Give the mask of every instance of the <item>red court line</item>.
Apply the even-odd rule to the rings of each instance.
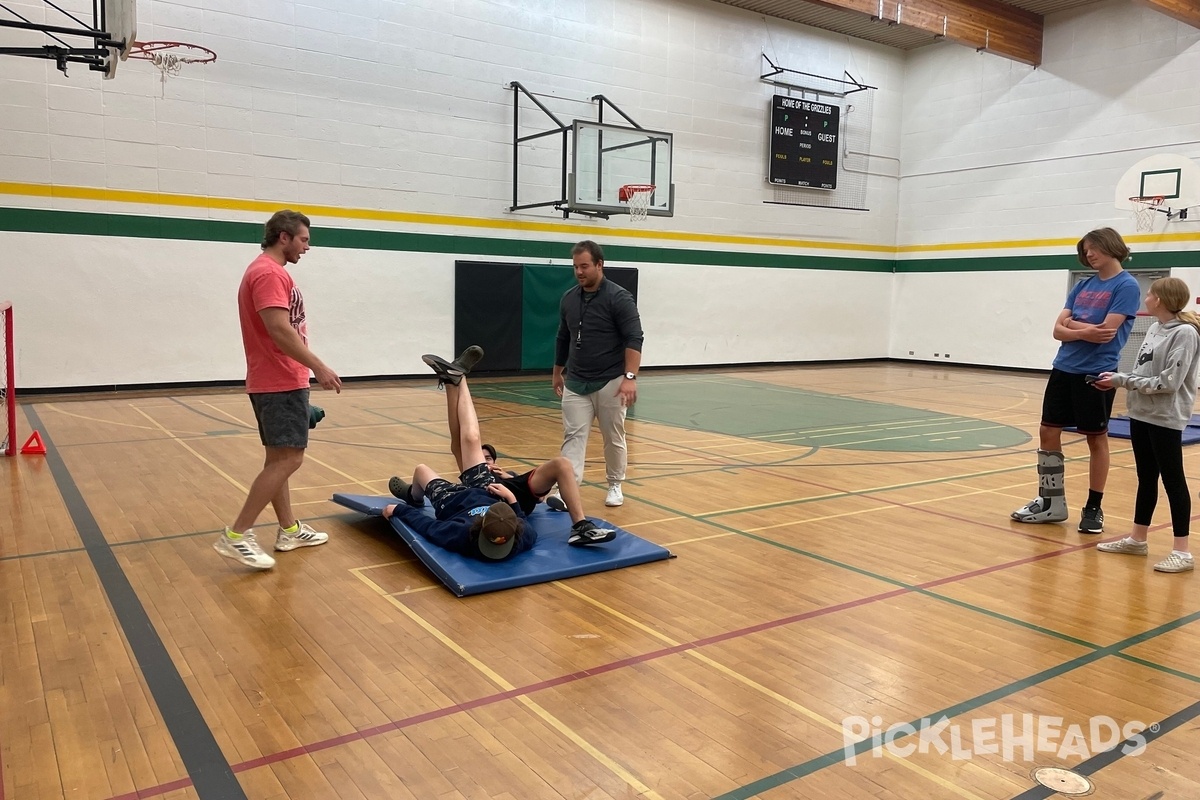
[[[842,603],[796,614],[669,647],[663,648],[525,686],[426,712],[403,719],[360,730],[231,765],[234,772],[238,773],[402,729],[462,712],[546,690],[661,658],[772,629],[893,598],[913,592],[1071,553],[1095,546],[1091,542],[937,579],[910,587],[903,587]],[[141,800],[192,784],[187,778],[113,797],[108,800]]]

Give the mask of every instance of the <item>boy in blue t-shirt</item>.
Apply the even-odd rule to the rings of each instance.
[[[1110,462],[1107,428],[1115,393],[1097,389],[1091,384],[1097,374],[1115,371],[1141,302],[1137,280],[1120,265],[1131,255],[1128,246],[1113,228],[1102,228],[1089,233],[1077,243],[1078,262],[1097,272],[1071,289],[1064,308],[1054,323],[1053,337],[1061,343],[1044,393],[1038,452],[1039,496],[1011,514],[1012,519],[1025,523],[1062,522],[1068,517],[1064,483],[1065,472],[1061,441],[1063,427],[1073,426],[1086,436],[1089,448],[1089,493],[1078,528],[1079,533],[1098,534],[1103,532],[1102,498]]]

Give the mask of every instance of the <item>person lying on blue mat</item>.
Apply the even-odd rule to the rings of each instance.
[[[453,484],[439,476],[425,465],[418,465],[413,484],[402,483],[406,503],[385,506],[383,517],[398,516],[416,533],[437,546],[470,557],[486,561],[501,561],[532,548],[537,539],[536,532],[525,526],[526,519],[512,492],[495,481],[480,485],[491,472],[481,463],[461,473],[461,483]],[[437,518],[430,518],[420,510],[427,495]]]
[[[397,515],[419,535],[437,545],[467,556],[487,560],[502,560],[532,547],[537,534],[524,526],[526,516],[556,483],[573,522],[568,544],[587,545],[611,541],[617,535],[614,529],[602,528],[584,516],[579,492],[569,460],[559,456],[522,475],[492,471],[482,446],[478,419],[465,376],[484,354],[481,348],[471,345],[453,363],[434,355],[424,355],[423,360],[433,369],[446,392],[451,449],[460,470],[459,483],[450,483],[425,464],[416,466],[411,484],[394,475],[389,482],[389,491],[406,503],[386,506],[384,516]],[[437,518],[432,520],[420,510],[427,495]]]
[[[519,475],[498,465],[498,456],[496,448],[492,444],[484,443],[480,446],[483,448],[485,462],[493,473],[505,481],[521,477],[526,483],[535,470]],[[552,511],[561,512],[567,512],[568,508],[559,494],[555,493],[549,493],[535,497],[535,501],[544,502]],[[525,509],[527,513],[532,513],[533,505]]]

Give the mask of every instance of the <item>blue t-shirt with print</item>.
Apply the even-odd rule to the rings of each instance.
[[[1123,314],[1126,318],[1111,341],[1099,344],[1082,340],[1063,342],[1053,363],[1055,369],[1074,374],[1096,374],[1117,369],[1121,350],[1128,338],[1141,301],[1141,293],[1136,279],[1124,269],[1112,277],[1103,281],[1098,275],[1093,275],[1075,285],[1069,294],[1064,308],[1071,310],[1071,318],[1080,322],[1096,325],[1102,323],[1109,314]]]

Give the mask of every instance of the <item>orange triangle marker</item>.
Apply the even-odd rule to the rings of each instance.
[[[45,455],[47,451],[38,431],[35,430],[30,436],[22,447],[20,451],[22,455],[35,454]]]

